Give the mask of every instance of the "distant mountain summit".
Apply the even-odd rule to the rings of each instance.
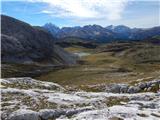
[[[46,23],[43,27],[49,31],[53,36],[57,36],[56,35],[60,30],[60,28],[55,25],[51,23]]]
[[[76,37],[85,39],[90,41],[90,40],[98,42],[109,42],[113,40],[141,40],[153,37],[153,36],[160,35],[160,26],[146,29],[138,28],[133,28],[133,29],[123,25],[120,25],[116,26],[110,25],[106,27],[103,27],[99,25],[88,25],[81,27],[65,27],[61,28],[61,29],[54,25],[50,23],[47,24],[43,26],[46,30],[47,30],[58,39],[63,39],[67,37]]]
[[[106,27],[106,29],[111,30],[114,34],[116,39],[122,39],[127,40],[125,39],[130,39],[130,35],[132,34],[132,29],[126,26],[122,25],[115,26],[111,25],[111,26]]]
[[[111,25],[111,26],[106,27],[106,29],[110,30],[115,33],[126,34],[130,35],[128,34],[131,33],[132,31],[132,29],[126,26],[122,25],[115,26]]]

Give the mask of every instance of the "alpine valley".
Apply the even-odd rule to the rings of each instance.
[[[12,17],[4,15],[1,15],[1,83],[1,119],[4,120],[159,120],[160,118],[160,26],[145,29],[139,28],[130,28],[123,25],[115,26],[111,25],[106,27],[102,27],[98,25],[91,25],[72,27],[66,27],[60,28],[50,23],[48,23],[43,26],[33,26],[27,23]]]

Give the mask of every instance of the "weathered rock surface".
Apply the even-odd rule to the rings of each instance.
[[[70,120],[68,119],[77,120],[103,120],[110,119],[108,120],[121,119],[148,119],[159,120],[160,98],[160,93],[158,92],[152,93],[154,92],[132,93],[133,94],[125,93],[98,92],[86,92],[82,91],[76,92],[71,92],[64,90],[64,88],[57,84],[48,82],[44,82],[26,77],[24,78],[13,78],[1,79],[1,83],[3,87],[1,89],[1,94],[2,98],[1,102],[2,106],[1,113],[2,120],[47,120],[51,119],[64,120]],[[130,86],[124,84],[122,85],[118,84],[118,92],[122,92],[126,91],[126,88],[130,90]],[[146,84],[149,82],[150,86],[148,87],[156,87],[159,80],[152,80],[144,83]],[[132,86],[133,91],[135,91],[135,87]],[[138,83],[136,87],[138,86],[143,83]]]
[[[18,110],[14,112],[9,116],[8,120],[41,120],[41,119],[38,113],[34,111],[30,110],[29,110],[22,109]]]
[[[61,116],[72,116],[78,113],[91,110],[90,108],[82,108],[80,109],[63,110],[60,110],[56,109],[58,110],[48,109],[43,109],[39,111],[39,116],[44,120],[53,119],[57,118]]]
[[[8,78],[7,80],[3,79],[0,80],[4,86],[12,87],[13,86],[17,88],[24,89],[41,89],[52,90],[65,91],[65,89],[61,86],[58,84],[50,82],[45,82],[33,79],[29,77],[25,77],[21,78]]]

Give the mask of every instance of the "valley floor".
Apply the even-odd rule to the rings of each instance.
[[[74,46],[65,48],[67,51],[80,56],[79,65],[75,66],[47,73],[48,74],[43,74],[36,78],[44,81],[48,81],[57,83],[64,86],[66,88],[68,87],[81,89],[87,91],[93,91],[93,89],[90,89],[90,86],[107,84],[116,83],[120,83],[135,84],[138,80],[147,81],[160,78],[160,72],[159,51],[160,47],[159,46],[143,44],[138,43],[138,45],[134,43],[129,44],[125,43],[120,43],[111,45],[105,44],[95,49],[92,49],[78,46]],[[121,50],[116,50],[118,49],[123,49]]]

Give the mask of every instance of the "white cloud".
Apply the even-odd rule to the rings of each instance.
[[[53,16],[62,17],[68,17],[82,19],[104,19],[113,20],[117,20],[121,19],[123,12],[124,11],[127,4],[129,0],[29,0],[27,1],[34,2],[43,2],[48,4],[49,5],[47,9],[40,11],[43,13],[49,14]]]
[[[52,14],[54,12],[47,10],[42,10],[41,13]]]

